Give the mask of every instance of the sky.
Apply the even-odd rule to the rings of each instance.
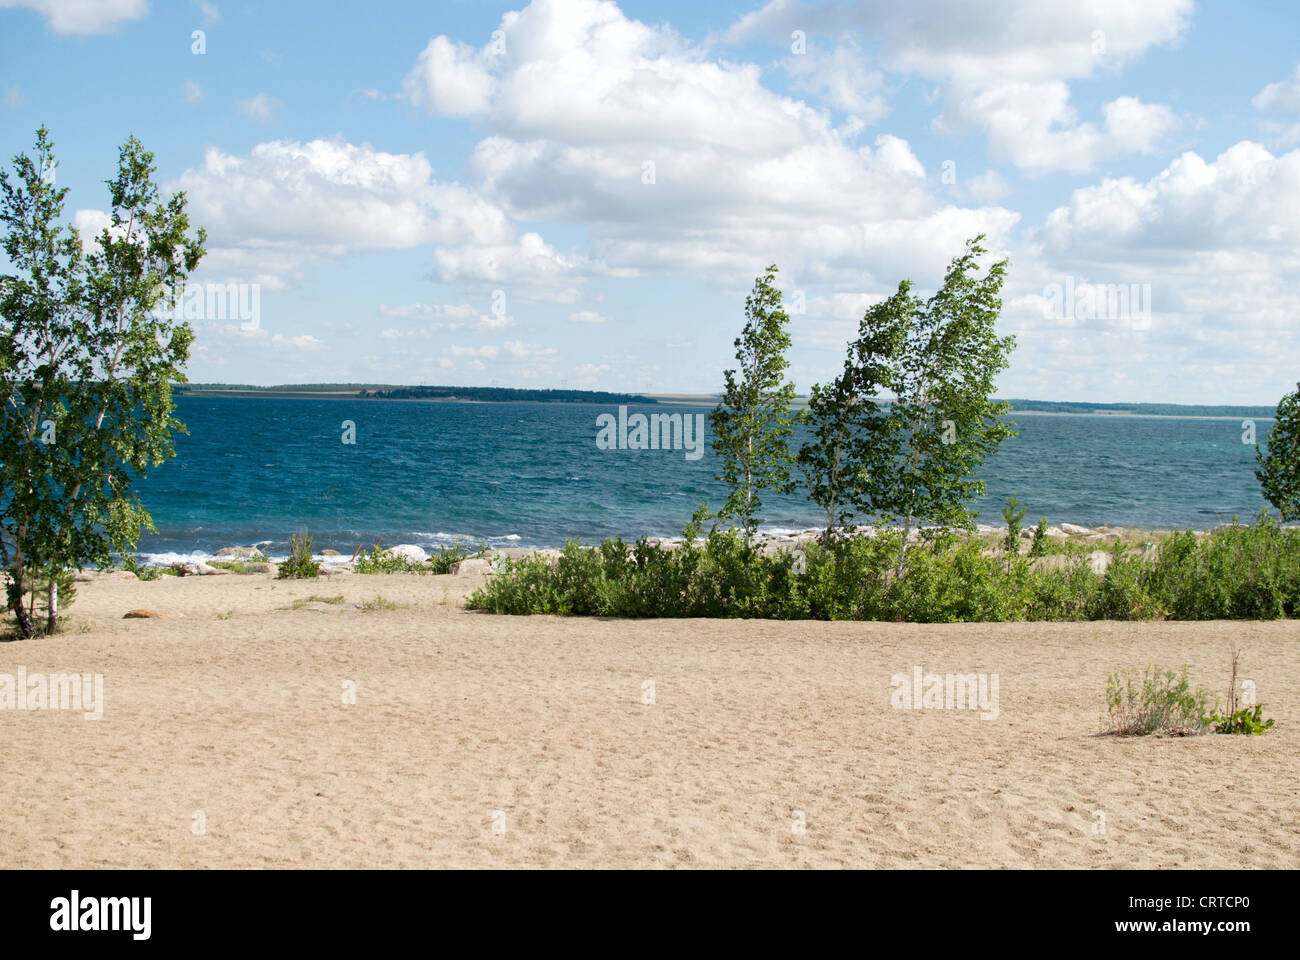
[[[31,150],[37,126],[51,129],[71,220],[89,237],[102,226],[119,144],[133,134],[153,153],[164,190],[185,192],[192,221],[208,230],[208,253],[192,279],[217,294],[242,284],[243,304],[194,299],[190,381],[264,384],[332,382],[485,385],[701,394],[719,389],[754,278],[775,262],[791,320],[790,376],[801,393],[836,374],[865,309],[908,279],[925,295],[969,237],[986,232],[991,255],[1011,259],[999,330],[1018,339],[998,395],[1046,400],[1273,404],[1300,379],[1300,9],[1292,2],[1193,3],[1188,0],[774,1],[765,5],[577,0],[502,3],[0,0],[0,159]]]

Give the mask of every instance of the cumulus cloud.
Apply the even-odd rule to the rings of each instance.
[[[0,8],[24,7],[36,11],[44,17],[48,26],[56,33],[85,35],[115,32],[122,23],[144,17],[148,12],[148,0],[0,0]]]
[[[1008,291],[1003,320],[1022,335],[1016,366],[1039,375],[1038,389],[1084,397],[1135,395],[1191,398],[1199,395],[1249,397],[1280,395],[1295,381],[1294,361],[1300,349],[1294,323],[1300,305],[1300,150],[1276,156],[1259,144],[1242,141],[1211,161],[1185,152],[1149,181],[1115,177],[1074,191],[1068,203],[1050,212],[1017,263],[1014,287]],[[1148,289],[1149,317],[1069,314],[1047,309],[1050,289],[1067,285],[1125,286],[1140,297]]]
[[[1283,113],[1300,113],[1300,63],[1298,63],[1293,75],[1288,79],[1268,85],[1252,99],[1253,106],[1260,111]]]
[[[887,0],[843,0],[807,4],[794,0],[775,0],[761,9],[740,18],[725,35],[727,40],[739,43],[757,36],[785,40],[794,28],[825,35],[858,29],[880,44],[880,61],[889,72],[922,77],[937,83],[944,107],[935,124],[940,131],[953,132],[972,127],[986,131],[993,154],[1035,174],[1055,171],[1086,172],[1108,158],[1132,152],[1150,152],[1177,124],[1169,107],[1141,103],[1134,97],[1121,97],[1103,106],[1101,122],[1080,120],[1070,103],[1069,81],[1116,73],[1153,47],[1178,42],[1191,23],[1192,0],[1156,0],[1138,5],[1125,0],[1073,0],[1067,3],[1045,3],[1040,0],[1004,0],[993,8],[929,0],[900,4]]]
[[[471,49],[445,39],[431,43],[407,76],[407,91],[430,113],[473,117],[490,131],[474,150],[466,169],[479,188],[514,219],[584,224],[590,237],[589,254],[559,253],[527,235],[508,247],[439,251],[442,276],[504,284],[511,273],[529,277],[565,266],[567,275],[634,275],[647,271],[712,272],[738,285],[780,250],[784,268],[829,282],[861,283],[864,257],[889,250],[884,267],[928,257],[932,246],[951,250],[965,238],[954,231],[986,230],[999,240],[1018,218],[1007,210],[959,211],[937,201],[925,170],[906,141],[884,133],[864,147],[849,142],[859,128],[835,129],[826,111],[764,87],[759,66],[712,58],[683,42],[671,29],[629,20],[613,2],[537,0],[500,20],[502,42]],[[852,77],[870,77],[859,50],[845,43],[827,67],[801,79],[871,116],[879,111],[851,99]],[[571,302],[574,289],[556,283],[554,299]]]

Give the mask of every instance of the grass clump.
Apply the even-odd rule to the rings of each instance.
[[[312,538],[305,532],[291,534],[289,557],[278,566],[277,579],[313,579],[319,576],[320,564],[312,558],[311,546]]]

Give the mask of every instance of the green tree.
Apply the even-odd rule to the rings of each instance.
[[[890,435],[896,430],[879,398],[889,381],[889,372],[901,345],[898,325],[886,324],[868,327],[864,324],[859,337],[848,345],[848,353],[841,374],[828,385],[814,385],[810,393],[808,408],[801,419],[809,428],[809,437],[801,447],[797,459],[811,500],[826,512],[827,524],[823,539],[829,538],[835,526],[847,527],[857,511],[873,513],[871,474],[889,467]]]
[[[1005,506],[1001,511],[1001,515],[1007,528],[1004,539],[1004,546],[1007,553],[1009,566],[1012,559],[1019,556],[1020,548],[1020,533],[1026,510],[1020,504],[1018,496],[1013,494],[1008,499]]]
[[[1256,454],[1260,466],[1256,471],[1264,496],[1278,511],[1282,522],[1289,522],[1300,518],[1300,383],[1297,389],[1283,398],[1277,407],[1277,418],[1269,432],[1266,455],[1257,445]]]
[[[173,455],[172,433],[185,428],[175,417],[170,383],[181,382],[193,335],[188,325],[172,323],[171,312],[188,276],[204,254],[205,231],[191,234],[183,192],[164,199],[153,181],[153,157],[133,136],[120,148],[117,175],[109,182],[109,225],[86,245],[75,227],[61,222],[67,190],[52,183],[56,160],[47,129],[37,130],[34,154],[14,157],[12,174],[0,170],[0,222],[4,227],[3,247],[14,273],[0,276],[0,444],[0,561],[9,573],[7,598],[23,637],[33,635],[36,587],[44,592],[47,632],[58,628],[60,582],[70,570],[109,561],[112,553],[133,550],[142,529],[152,529],[152,520],[130,488],[135,480]]]
[[[712,446],[721,463],[718,478],[727,484],[730,494],[718,514],[719,518],[734,517],[741,521],[747,547],[758,525],[762,491],[790,492],[794,486],[790,476],[793,457],[788,445],[795,419],[789,410],[796,393],[792,383],[783,382],[788,363],[785,354],[791,342],[787,327],[790,319],[782,307],[782,296],[776,285],[777,266],[773,265],[757,278],[746,302],[746,324],[734,343],[738,370],[725,370],[726,387],[720,404],[709,414],[714,436]]]
[[[912,525],[923,522],[969,528],[976,513],[965,505],[985,492],[985,484],[970,477],[1005,438],[1016,435],[1002,419],[1010,405],[991,399],[997,375],[1008,366],[1015,337],[998,337],[996,330],[1007,260],[997,261],[981,276],[978,260],[986,251],[981,233],[949,264],[940,289],[925,302],[911,292],[911,282],[903,280],[895,294],[868,309],[862,322],[858,353],[859,378],[865,383],[883,384],[894,396],[885,418],[874,430],[858,433],[862,465],[850,498],[885,521],[903,521],[903,536],[895,571],[902,574]]]

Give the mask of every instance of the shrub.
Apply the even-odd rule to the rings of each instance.
[[[365,574],[409,573],[424,574],[446,574],[453,563],[469,558],[470,554],[459,544],[441,548],[438,553],[431,556],[423,563],[412,561],[405,556],[387,553],[377,540],[370,550],[360,554],[356,561],[355,568],[358,573]],[[486,548],[479,550],[478,556],[486,555]]]
[[[305,532],[291,534],[289,557],[278,566],[277,575],[279,579],[304,579],[319,577],[320,564],[312,559],[311,545],[313,539]]]
[[[1203,689],[1190,687],[1185,666],[1180,676],[1171,670],[1161,671],[1154,665],[1149,665],[1139,689],[1130,670],[1123,680],[1115,673],[1108,675],[1106,696],[1108,716],[1107,732],[1124,736],[1148,735],[1155,733],[1174,735],[1191,735],[1205,732],[1210,722],[1205,713],[1207,694]]]
[[[497,574],[469,598],[469,607],[498,613],[636,617],[727,617],[928,622],[1249,618],[1295,616],[1300,607],[1300,532],[1282,529],[1264,516],[1256,526],[1225,526],[1206,536],[1178,533],[1165,542],[1156,561],[1144,561],[1135,549],[1117,546],[1104,576],[1090,570],[1085,547],[1077,544],[1042,546],[1043,552],[1063,557],[1061,565],[1044,570],[1017,556],[985,556],[981,538],[949,530],[927,530],[899,575],[893,565],[901,551],[901,532],[886,529],[873,536],[831,536],[800,551],[770,557],[746,545],[737,532],[713,530],[701,540],[695,520],[677,550],[611,539],[596,547],[569,542],[555,565],[534,557],[504,562]]]
[[[122,559],[122,569],[134,574],[141,581],[154,581],[160,579],[163,574],[161,568],[142,565],[137,557],[133,554],[125,554]]]

